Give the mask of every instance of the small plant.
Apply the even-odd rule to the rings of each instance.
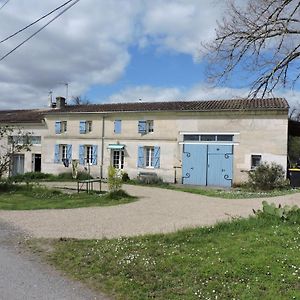
[[[292,215],[296,212],[300,213],[300,208],[296,205],[295,205],[291,207],[287,205],[283,206],[282,207],[280,203],[278,207],[273,203],[269,204],[268,202],[264,201],[261,203],[263,204],[263,208],[262,210],[258,210],[256,211],[253,209],[254,214],[261,217],[270,216],[276,217],[281,219],[283,220],[287,220]]]
[[[75,159],[73,159],[72,162],[72,177],[73,179],[77,179],[78,177],[78,171],[79,161]]]
[[[122,184],[123,173],[122,171],[117,169],[112,166],[109,166],[108,171],[108,188],[110,192],[115,192],[121,190]]]
[[[270,164],[266,162],[262,162],[256,169],[249,172],[248,175],[249,175],[248,184],[251,188],[255,189],[266,190],[270,190],[278,188],[282,188],[287,187],[287,183],[284,178],[284,171],[282,166],[273,162]]]
[[[122,172],[122,180],[123,182],[127,182],[130,181],[130,178],[127,172]]]

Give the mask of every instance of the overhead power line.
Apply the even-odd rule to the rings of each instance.
[[[58,18],[63,14],[77,3],[81,0],[76,0],[76,1],[72,3],[68,6],[62,11],[49,21],[43,26],[38,30],[32,34],[22,42],[15,47],[3,56],[0,58],[0,62],[6,58],[15,51],[23,45],[40,32],[50,24]]]
[[[11,0],[7,0],[0,6],[0,10],[7,4],[9,4],[7,3]]]
[[[30,27],[36,24],[37,23],[50,15],[68,4],[74,0],[70,0],[68,1],[44,15],[38,19],[26,26],[14,33],[4,39],[0,41],[0,43],[2,43],[17,35]]]

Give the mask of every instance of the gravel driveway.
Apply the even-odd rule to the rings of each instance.
[[[222,199],[209,197],[176,191],[150,187],[124,185],[123,188],[130,194],[141,198],[137,201],[132,203],[108,207],[96,207],[56,210],[14,211],[0,211],[0,219],[10,223],[26,232],[33,237],[56,238],[63,237],[85,239],[99,239],[105,237],[110,238],[124,236],[132,236],[151,233],[162,233],[175,231],[182,228],[216,224],[216,222],[227,219],[234,216],[241,216],[245,217],[252,213],[252,208],[260,208],[263,200],[270,202],[293,205],[291,204],[296,204],[300,206],[300,194],[294,194],[272,198],[261,199]],[[75,183],[51,183],[56,186],[61,185],[75,188]]]

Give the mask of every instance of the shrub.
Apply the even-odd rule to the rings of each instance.
[[[140,176],[137,178],[137,182],[143,184],[156,185],[160,185],[164,183],[162,178],[157,176],[153,176],[151,175],[149,176]]]
[[[283,220],[287,220],[291,218],[294,218],[295,214],[299,216],[300,212],[300,208],[296,205],[292,206],[292,207],[287,205],[283,206],[282,207],[280,203],[278,207],[273,203],[269,204],[268,202],[264,201],[262,202],[263,206],[263,209],[257,211],[253,210],[253,211],[257,216],[262,217],[274,217],[279,218]]]
[[[125,182],[126,182],[130,181],[130,178],[127,172],[123,172],[122,175],[122,181]]]
[[[280,165],[273,162],[270,164],[266,162],[262,162],[255,170],[249,172],[248,174],[249,176],[248,183],[251,188],[263,190],[271,190],[273,189],[287,187],[287,184],[284,178],[284,174],[283,167]]]
[[[122,186],[122,178],[123,173],[122,171],[117,169],[112,166],[111,165],[108,169],[108,187],[110,192],[115,192],[120,190]]]
[[[53,177],[53,175],[51,174],[39,172],[27,172],[23,174],[18,174],[9,178],[10,181],[19,182],[26,182],[42,180],[51,180]]]
[[[73,176],[72,172],[63,172],[65,173],[61,173],[56,176],[57,179],[60,180],[73,180]],[[77,175],[77,179],[79,180],[83,180],[92,179],[93,177],[89,174],[85,172],[78,172]]]

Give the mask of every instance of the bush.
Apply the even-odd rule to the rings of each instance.
[[[122,171],[117,169],[112,166],[111,165],[108,169],[108,188],[110,192],[115,192],[120,190],[122,186],[122,181],[123,173]]]
[[[122,182],[126,182],[130,181],[130,178],[127,172],[123,172],[122,175]]]
[[[255,170],[249,172],[248,175],[249,175],[248,184],[251,188],[255,189],[264,190],[270,190],[278,188],[282,188],[287,187],[287,183],[284,177],[284,171],[282,166],[273,162],[270,164],[266,162],[262,162]]]
[[[73,180],[73,176],[72,172],[63,172],[65,173],[61,173],[56,176],[57,180]],[[85,172],[78,172],[77,175],[77,179],[79,180],[83,180],[92,179],[93,177],[89,174]]]
[[[156,185],[160,185],[164,183],[162,178],[157,176],[153,176],[149,175],[151,176],[140,176],[137,178],[137,182],[143,184]]]
[[[53,177],[53,175],[51,174],[39,172],[29,172],[22,174],[18,174],[9,178],[10,181],[19,182],[26,182],[44,180],[51,180]]]

